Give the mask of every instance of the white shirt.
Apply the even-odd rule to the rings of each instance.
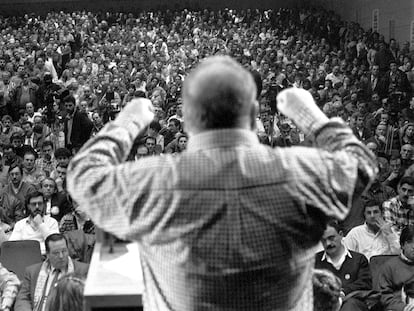
[[[398,235],[393,232],[387,235],[383,232],[381,230],[376,233],[371,232],[366,224],[364,224],[355,227],[349,231],[347,235],[344,239],[344,243],[350,250],[361,253],[366,256],[368,260],[373,256],[378,255],[382,255],[399,254],[400,250],[399,239]]]
[[[9,239],[10,241],[19,240],[36,240],[40,242],[41,253],[46,255],[45,242],[46,237],[53,233],[59,233],[58,222],[53,218],[47,215],[43,216],[43,223],[36,229],[30,224],[29,217],[24,218],[18,221],[15,225],[12,233]]]

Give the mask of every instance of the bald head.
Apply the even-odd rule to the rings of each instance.
[[[183,92],[183,109],[186,131],[191,134],[195,134],[206,130],[230,128],[239,128],[252,129],[254,123],[257,104],[256,97],[256,86],[251,73],[230,57],[224,56],[216,56],[205,59],[187,78],[184,83]]]

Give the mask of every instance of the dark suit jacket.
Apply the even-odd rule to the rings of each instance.
[[[67,147],[77,149],[81,148],[84,143],[90,138],[93,128],[93,124],[86,114],[78,111],[75,111],[73,118],[71,137],[71,142],[72,144]],[[68,120],[66,119],[64,124],[65,140],[66,140],[68,130]],[[67,146],[67,140],[66,142]]]
[[[362,135],[361,135],[356,127],[353,127],[352,130],[354,134],[359,140],[364,141],[371,137],[372,137],[372,132],[368,128],[364,127],[362,131]]]
[[[371,272],[370,271],[368,261],[365,256],[361,254],[356,252],[350,251],[352,258],[347,256],[344,262],[339,270],[337,270],[329,263],[325,260],[321,261],[324,252],[323,251],[316,254],[315,263],[315,269],[325,269],[331,271],[335,275],[341,279],[342,283],[342,287],[345,295],[357,290],[371,290],[372,288]]]
[[[64,191],[56,193],[55,192],[52,196],[51,201],[51,207],[56,206],[59,208],[59,213],[56,215],[52,215],[50,216],[54,218],[59,222],[64,215],[70,212],[71,212],[72,205],[68,198],[68,194]]]
[[[32,311],[33,307],[33,302],[37,279],[41,268],[42,263],[37,263],[26,268],[24,278],[22,281],[22,286],[16,298],[16,301],[14,307],[14,311]],[[81,276],[86,277],[88,270],[89,266],[90,265],[73,260],[74,266],[74,274]]]

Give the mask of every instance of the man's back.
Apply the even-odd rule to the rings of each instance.
[[[327,217],[332,216],[343,219],[347,213],[354,195],[358,195],[375,171],[373,157],[357,139],[342,121],[330,121],[319,111],[320,123],[314,121],[305,110],[308,125],[318,129],[315,145],[324,149],[299,148],[275,149],[260,145],[252,126],[255,117],[253,81],[249,73],[228,58],[217,58],[204,61],[199,76],[186,80],[199,81],[188,85],[184,113],[187,117],[185,123],[191,135],[186,150],[178,157],[169,156],[145,158],[135,162],[124,163],[135,138],[153,118],[148,101],[140,99],[128,104],[115,121],[105,127],[71,161],[68,177],[68,190],[98,226],[121,237],[126,237],[139,242],[145,285],[144,308],[151,310],[310,310],[312,305],[311,269],[313,265],[313,248],[322,235]],[[305,91],[299,99],[295,91],[289,94],[289,100],[308,100],[317,109],[310,94]],[[227,69],[218,71],[217,61]],[[201,94],[195,94],[198,86]]]

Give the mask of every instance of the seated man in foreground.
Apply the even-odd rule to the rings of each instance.
[[[316,254],[315,269],[325,269],[330,271],[340,279],[342,283],[342,293],[343,303],[340,311],[355,311],[362,310],[367,311],[368,308],[364,301],[364,297],[359,296],[357,292],[370,291],[372,286],[371,281],[371,275],[367,259],[363,254],[348,250],[346,246],[342,243],[343,235],[342,231],[336,221],[329,221],[322,238],[322,243],[325,250]]]
[[[45,255],[45,240],[51,233],[59,233],[58,223],[55,219],[48,215],[45,215],[45,210],[46,208],[44,196],[41,192],[36,191],[28,194],[26,200],[26,209],[29,216],[18,221],[15,225],[12,233],[9,239],[10,241],[17,240],[36,240],[40,242],[41,252]]]
[[[138,241],[145,282],[144,309],[153,311],[160,310],[257,310],[312,310],[312,271],[314,264],[314,249],[322,235],[327,217],[345,218],[354,196],[359,194],[373,178],[377,170],[374,156],[353,134],[350,128],[341,120],[329,120],[316,105],[310,93],[302,89],[289,89],[278,94],[278,109],[292,119],[303,132],[313,138],[315,148],[295,147],[273,149],[259,143],[255,129],[257,111],[256,86],[250,73],[230,57],[218,56],[205,59],[185,80],[183,90],[183,103],[184,121],[189,137],[187,149],[175,157],[170,155],[139,158],[136,162],[125,162],[135,138],[153,120],[152,103],[146,99],[134,99],[122,110],[114,122],[108,124],[88,142],[73,159],[68,170],[68,189],[73,197],[98,226],[121,237]]]
[[[364,200],[364,212],[365,224],[357,226],[350,230],[344,239],[344,243],[348,249],[365,255],[368,260],[373,256],[380,255],[386,255],[397,254],[400,252],[399,241],[399,237],[391,228],[391,224],[385,221],[383,218],[382,208],[379,203],[372,200]]]
[[[381,294],[381,302],[385,310],[396,311],[405,311],[408,306],[406,301],[404,301],[402,297],[403,291],[403,287],[407,284],[413,283],[414,279],[414,226],[407,226],[402,230],[400,238],[401,252],[399,256],[390,259],[384,263],[379,273],[379,290]]]
[[[42,311],[46,303],[49,292],[56,282],[65,275],[71,273],[78,275],[82,277],[86,277],[89,266],[90,265],[72,260],[69,256],[67,242],[63,235],[56,233],[47,237],[45,242],[46,248],[46,255],[47,259],[43,262],[29,266],[26,270],[22,286],[18,294],[14,308],[15,311],[28,311],[37,310]]]

